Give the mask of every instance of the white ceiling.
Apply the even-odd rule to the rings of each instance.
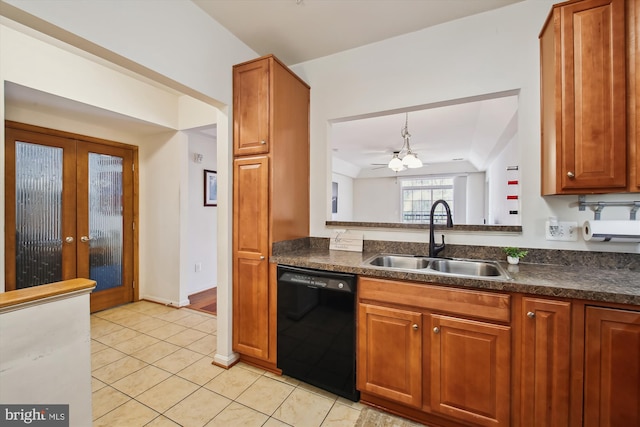
[[[415,173],[426,174],[449,172],[471,172],[484,171],[493,160],[513,137],[517,131],[518,98],[516,93],[508,92],[481,99],[460,100],[444,105],[427,106],[416,109],[333,123],[330,137],[334,156],[342,159],[362,169],[362,176],[381,175],[383,171],[371,174],[365,171],[379,169],[390,161],[394,151],[400,151],[403,145],[401,133],[408,113],[408,129],[411,136],[410,141],[411,148],[425,164],[425,168],[414,170]]]
[[[273,54],[286,64],[291,65],[416,31],[450,21],[516,3],[523,0],[192,0],[208,14],[260,55]]]

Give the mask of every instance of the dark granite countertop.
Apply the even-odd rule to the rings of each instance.
[[[512,275],[512,280],[467,278],[431,273],[425,273],[395,270],[379,267],[364,265],[364,261],[373,256],[380,251],[353,252],[330,250],[325,247],[292,247],[275,252],[269,261],[273,263],[347,273],[375,277],[447,285],[470,288],[523,293],[538,295],[637,305],[640,306],[640,270],[636,268],[623,268],[609,269],[597,267],[527,263],[522,262],[516,266],[511,266],[504,262],[500,264]]]

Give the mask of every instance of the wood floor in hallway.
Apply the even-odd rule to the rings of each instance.
[[[217,315],[217,289],[215,286],[214,288],[208,289],[189,296],[190,305],[187,306],[187,308],[212,314]]]

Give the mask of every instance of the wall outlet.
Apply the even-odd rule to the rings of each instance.
[[[551,225],[549,221],[545,221],[545,234],[546,240],[565,241],[577,241],[577,237],[578,231],[577,222],[565,221],[557,221],[557,224]]]
[[[202,264],[203,263],[199,262],[195,264],[195,270],[196,274],[197,272],[201,272],[202,270]]]

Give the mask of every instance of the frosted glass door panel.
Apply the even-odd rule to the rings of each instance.
[[[15,174],[16,192],[15,202],[16,212],[16,258],[16,290],[62,280],[62,248],[63,244],[62,227],[63,150],[61,148],[16,141],[16,170]]]
[[[97,281],[96,291],[122,286],[123,280],[123,158],[115,156],[93,153],[89,153],[89,257],[90,279]]]
[[[95,312],[133,301],[135,294],[135,188],[137,184],[135,169],[136,150],[125,144],[93,138],[90,142],[75,135],[15,122],[5,122],[5,205],[4,226],[6,231],[4,244],[5,290],[8,291],[77,278],[93,279],[97,284],[90,297],[90,310]]]

